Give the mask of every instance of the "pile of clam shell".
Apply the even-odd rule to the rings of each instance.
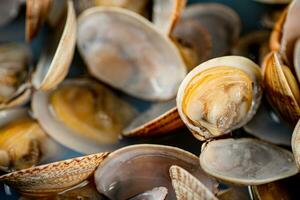
[[[11,199],[98,199],[121,200],[217,200],[251,199],[255,200],[298,199],[296,185],[300,183],[299,173],[300,165],[300,42],[300,0],[256,0],[252,4],[265,4],[269,11],[263,15],[260,22],[261,28],[241,36],[242,22],[238,14],[231,7],[218,3],[190,3],[185,0],[5,0],[0,3],[0,168],[1,195]],[[11,25],[14,31],[3,31]],[[71,156],[66,152],[73,152],[77,157]]]

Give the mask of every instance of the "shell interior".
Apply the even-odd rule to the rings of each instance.
[[[153,18],[153,22],[157,29],[158,30],[164,34],[169,35],[174,27],[178,17],[182,14],[181,13],[185,6],[186,2],[186,0],[163,0],[165,1],[158,0],[154,0],[153,7],[153,14],[152,12]]]
[[[125,199],[155,187],[166,187],[168,190],[168,194],[167,199],[175,199],[175,195],[171,183],[169,175],[169,169],[171,165],[177,165],[187,170],[201,181],[207,187],[212,191],[215,191],[217,185],[215,181],[204,174],[199,165],[198,159],[193,155],[187,152],[177,148],[159,145],[134,145],[120,149],[114,152],[100,165],[95,173],[95,181],[98,191],[112,199]]]
[[[289,177],[298,173],[298,170],[293,158],[291,152],[276,146],[259,140],[246,138],[242,138],[240,139],[224,139],[208,142],[204,147],[200,157],[200,164],[204,171],[213,176],[221,180],[232,183],[244,185],[257,185],[266,183]]]
[[[151,23],[139,15],[124,9],[116,8],[90,8],[81,14],[78,21],[78,27],[77,42],[79,50],[88,67],[90,73],[98,79],[105,82],[114,87],[136,97],[149,100],[166,100],[174,97],[180,83],[183,79],[186,73],[186,68],[177,49],[167,37],[160,34]],[[173,76],[168,76],[171,70]]]
[[[291,65],[293,64],[293,54],[295,46],[296,41],[300,38],[300,30],[298,27],[299,23],[298,20],[300,17],[300,0],[296,0],[292,2],[288,8],[287,15],[284,22],[282,30],[280,53],[284,56],[283,57],[288,64]]]
[[[217,200],[217,199],[211,191],[203,184],[196,178],[187,171],[179,166],[174,165],[170,167],[170,176],[172,181],[172,185],[175,191],[177,199],[180,200],[192,200],[196,199],[209,200]]]
[[[167,196],[168,192],[167,188],[163,187],[156,187],[152,189],[144,192],[140,194],[139,194],[136,196],[129,199],[130,200],[146,200],[144,199],[149,200],[165,200],[166,196]]]
[[[47,44],[37,64],[37,68],[32,81],[35,88],[41,90],[49,90],[57,86],[66,76],[68,72],[73,56],[75,50],[76,34],[76,22],[75,13],[74,9],[73,2],[69,0],[64,17],[53,29],[54,32],[49,35],[49,38],[47,38]]]
[[[44,92],[38,91],[34,93],[32,103],[32,108],[34,115],[48,134],[58,142],[70,148],[83,153],[90,153],[97,152],[109,149],[116,148],[121,145],[118,139],[119,135],[124,127],[136,116],[136,110],[117,96],[109,89],[97,82],[87,79],[74,79],[65,81],[58,89],[51,92]],[[120,109],[115,110],[116,106]]]
[[[187,7],[182,14],[181,20],[185,21],[186,20],[192,20],[199,23],[201,26],[209,32],[211,40],[211,47],[212,45],[211,53],[208,58],[212,58],[225,55],[230,51],[233,45],[238,39],[240,33],[241,25],[240,19],[236,12],[230,8],[221,4],[213,3],[203,3],[199,4],[195,4]]]

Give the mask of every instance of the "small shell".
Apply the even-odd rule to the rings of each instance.
[[[292,176],[298,173],[298,169],[294,161],[293,156],[290,152],[284,149],[257,139],[243,138],[239,139],[225,139],[215,140],[204,144],[202,152],[200,156],[200,164],[204,171],[210,175],[215,177],[223,181],[243,185],[258,185],[282,179]]]
[[[294,126],[297,122],[300,116],[300,96],[298,83],[288,67],[283,65],[280,60],[280,56],[276,52],[272,52],[266,56],[263,66],[264,70],[264,84],[268,99],[272,105],[275,110],[280,114],[283,119],[287,121],[290,125]]]
[[[27,41],[31,41],[37,34],[41,26],[42,26],[46,19],[49,11],[51,7],[52,0],[26,0],[26,26],[25,37]]]
[[[31,70],[30,66],[31,60],[31,52],[28,46],[23,44],[13,43],[7,43],[0,45],[0,54],[1,52],[0,60],[0,64],[1,68],[0,73],[0,110],[14,107],[25,104],[29,100],[31,93],[31,87],[30,78]]]
[[[80,52],[88,67],[90,73],[98,79],[133,96],[147,100],[168,100],[175,96],[179,85],[186,74],[186,69],[180,54],[175,46],[170,39],[158,32],[153,25],[139,15],[125,9],[115,8],[105,8],[95,7],[87,10],[82,13],[78,20],[78,25],[77,44]],[[174,72],[170,77],[170,71]],[[103,25],[98,26],[99,23]]]
[[[85,180],[92,175],[99,164],[107,157],[109,153],[99,153],[82,157],[74,158],[49,164],[26,169],[14,172],[1,176],[0,175],[0,180],[6,184],[12,187],[21,193],[30,196],[46,196],[53,193],[57,193],[65,190],[80,183]]]
[[[158,31],[159,31],[163,34],[168,35],[170,35],[178,19],[181,15],[181,13],[185,6],[186,2],[186,0],[154,0],[153,11],[152,16],[153,14],[153,22]]]
[[[293,132],[291,143],[292,143],[292,147],[295,160],[296,163],[299,169],[300,169],[300,120],[299,120]]]
[[[282,29],[281,28],[282,36],[280,42],[280,52],[283,57],[283,58],[287,64],[291,67],[293,63],[293,54],[296,41],[296,40],[300,38],[300,29],[298,28],[299,24],[300,12],[300,2],[299,0],[295,0],[290,4],[288,8],[287,13]]]
[[[142,193],[136,196],[129,199],[130,200],[165,200],[166,196],[167,196],[168,192],[167,188],[163,187],[156,187],[152,189]]]
[[[50,34],[50,38],[47,39],[47,43],[46,48],[42,54],[38,62],[36,71],[33,77],[33,85],[36,89],[45,91],[53,88],[57,86],[66,76],[68,72],[73,56],[75,50],[76,34],[76,20],[73,2],[69,0],[66,12],[65,17],[54,29],[55,33]]]
[[[181,84],[177,96],[177,106],[180,117],[197,139],[204,140],[226,134],[233,130],[241,127],[247,123],[254,115],[260,103],[262,94],[261,83],[262,80],[259,67],[249,59],[239,56],[226,56],[209,60],[201,64],[192,70],[186,77]]]
[[[273,51],[279,51],[280,49],[280,42],[282,35],[282,31],[283,25],[285,21],[288,9],[285,9],[282,13],[277,22],[276,22],[270,37],[269,46],[270,44],[270,50]]]
[[[152,136],[164,134],[184,126],[184,125],[179,116],[177,109],[174,104],[176,104],[174,100],[166,102],[158,103],[154,104],[147,110],[134,119],[122,132],[123,136],[129,137]]]
[[[207,200],[217,200],[217,199],[209,189],[202,183],[192,175],[184,169],[178,166],[174,165],[172,166],[171,166],[169,171],[172,182],[172,185],[174,189],[176,194],[177,200]]]
[[[298,79],[298,82],[300,82],[300,38],[299,38],[296,43],[295,45],[294,54],[294,63],[293,61],[295,71]]]

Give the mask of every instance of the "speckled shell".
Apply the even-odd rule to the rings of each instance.
[[[74,158],[66,160],[48,164],[39,166],[17,171],[1,176],[0,175],[0,180],[6,184],[14,188],[21,193],[30,196],[43,196],[62,191],[78,184],[85,180],[92,175],[97,167],[106,157],[110,153],[102,153],[94,154],[82,157]]]

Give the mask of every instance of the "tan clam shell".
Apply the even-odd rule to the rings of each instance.
[[[28,46],[22,44],[14,43],[8,43],[6,44],[2,44],[0,48],[1,53],[2,57],[0,58],[1,62],[3,62],[4,65],[9,63],[12,62],[12,63],[16,62],[16,60],[13,54],[13,52],[20,54],[22,53],[25,58],[23,65],[28,65],[24,67],[23,66],[23,70],[27,70],[26,75],[22,83],[21,83],[16,87],[18,87],[11,96],[0,103],[0,110],[11,108],[25,104],[30,98],[32,91],[30,79],[31,79],[31,74],[30,76],[31,71],[30,67],[31,53]],[[14,64],[11,65],[14,66]]]
[[[192,175],[184,169],[178,166],[174,165],[172,166],[171,166],[169,171],[172,182],[172,185],[174,189],[176,194],[177,200],[199,200],[197,199],[206,200],[216,200],[219,198],[216,198],[212,192],[202,183]]]
[[[122,133],[123,136],[128,137],[134,137],[147,136],[147,137],[165,134],[171,131],[179,128],[184,126],[184,125],[180,118],[176,107],[174,107],[161,115],[147,122],[132,129],[130,128],[132,127],[127,127]]]
[[[88,69],[93,76],[102,81],[130,95],[147,100],[168,100],[174,97],[181,80],[183,79],[186,73],[186,68],[178,50],[168,37],[162,34],[148,21],[136,13],[124,9],[112,7],[107,8],[94,7],[85,11],[79,16],[78,25],[77,43],[79,51],[87,65]],[[174,72],[172,76],[168,76],[170,70]],[[98,26],[99,22],[103,26]],[[147,52],[142,50],[147,48]],[[89,34],[86,33],[88,29]]]
[[[64,20],[54,28],[56,32],[51,36],[52,38],[48,41],[48,45],[45,50],[41,56],[39,61],[37,65],[37,68],[32,81],[33,85],[36,89],[45,91],[55,87],[65,78],[68,72],[73,56],[75,50],[76,36],[76,18],[73,3],[71,0],[69,0],[68,3],[66,15]],[[53,43],[58,45],[53,47]]]
[[[298,0],[294,0],[289,6],[287,10],[287,14],[281,30],[282,36],[281,34],[280,47],[280,52],[283,57],[283,58],[288,65],[292,68],[293,60],[293,54],[296,41],[300,36],[300,29],[298,28],[299,24],[300,12],[300,1]]]
[[[170,35],[185,6],[186,2],[186,0],[154,0],[153,11],[153,22],[157,29],[159,31],[163,34],[168,35]]]
[[[299,171],[294,161],[292,153],[289,151],[272,144],[257,139],[247,138],[232,139],[227,139],[213,140],[203,145],[201,154],[200,155],[200,164],[203,170],[208,174],[222,181],[239,185],[259,185],[290,177],[298,173]]]
[[[182,120],[185,124],[190,130],[196,138],[203,141],[204,140],[209,139],[217,136],[210,132],[203,126],[197,126],[191,123],[191,122],[188,118],[183,111],[183,100],[186,90],[186,88],[192,79],[204,70],[216,67],[222,66],[226,66],[236,68],[241,70],[245,72],[252,80],[254,84],[253,91],[253,97],[251,107],[248,112],[246,116],[238,123],[221,133],[222,135],[228,133],[233,130],[241,127],[245,125],[253,117],[257,110],[260,103],[261,98],[262,94],[261,84],[262,80],[261,73],[259,67],[255,63],[248,59],[240,56],[225,56],[223,57],[215,58],[207,61],[199,65],[191,71],[190,71],[181,84],[178,91],[177,96],[177,106],[179,114]]]
[[[284,22],[285,21],[288,10],[289,9],[285,9],[282,13],[280,17],[276,23],[271,34],[269,43],[271,52],[272,51],[279,51],[280,49],[280,42],[282,35],[282,30]]]
[[[279,55],[275,52],[270,52],[266,57],[264,61],[263,67],[264,75],[264,86],[268,96],[268,99],[271,104],[289,124],[296,124],[300,116],[299,97],[298,93],[299,89],[297,82],[287,67],[281,64]]]
[[[298,39],[295,45],[294,54],[294,63],[293,61],[295,71],[296,73],[297,79],[298,77],[298,82],[300,82],[300,39]]]
[[[99,164],[107,157],[109,153],[105,152],[105,153],[94,154],[82,157],[74,158],[66,160],[48,164],[39,166],[17,171],[1,176],[0,175],[0,180],[6,184],[14,188],[21,193],[30,196],[46,196],[53,193],[57,193],[65,190],[80,183],[85,180],[93,174]]]
[[[52,0],[26,0],[26,24],[25,37],[27,41],[31,41],[37,34],[39,30],[39,29],[45,21],[47,17],[49,10],[51,6]]]
[[[292,146],[293,153],[294,155],[295,161],[299,169],[300,169],[300,119],[294,129],[291,142]]]

